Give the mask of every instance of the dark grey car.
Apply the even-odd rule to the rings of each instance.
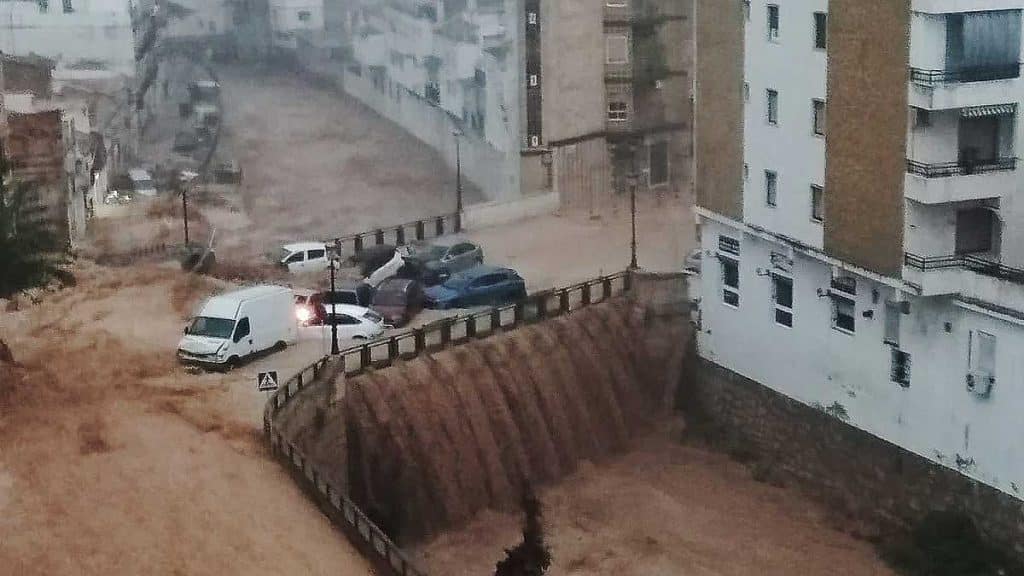
[[[459,272],[470,269],[483,263],[484,257],[482,248],[474,243],[461,239],[436,239],[430,242],[416,243],[408,246],[404,255],[406,262],[414,269],[419,280],[426,286],[432,286],[443,282],[451,276]]]

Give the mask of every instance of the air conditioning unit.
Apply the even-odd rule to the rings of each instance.
[[[966,386],[968,391],[980,398],[989,398],[995,385],[995,377],[989,374],[977,372],[971,372],[966,375]]]

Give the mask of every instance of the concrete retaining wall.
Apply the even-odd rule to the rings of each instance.
[[[845,423],[842,407],[811,407],[779,394],[755,382],[705,360],[699,360],[695,383],[684,390],[680,401],[691,425],[707,433],[714,442],[757,461],[755,465],[769,478],[793,482],[825,502],[836,513],[848,519],[847,525],[868,530],[868,536],[913,526],[932,510],[953,510],[968,514],[989,539],[1024,559],[1024,502],[973,480],[951,468],[943,467]]]
[[[516,200],[500,202],[492,202],[470,205],[464,208],[462,219],[463,227],[469,229],[478,229],[510,223],[555,212],[559,206],[559,197],[557,193],[550,193],[542,195],[531,196]]]

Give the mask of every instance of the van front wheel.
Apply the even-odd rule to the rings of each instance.
[[[230,356],[224,365],[224,372],[230,372],[237,368],[240,364],[240,359],[236,356]]]

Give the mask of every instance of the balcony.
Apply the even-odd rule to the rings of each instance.
[[[910,106],[929,110],[937,110],[983,106],[1005,102],[1008,94],[1019,93],[1024,87],[1020,74],[1021,64],[1010,64],[1005,66],[965,68],[953,70],[931,70],[915,68],[910,68],[910,81],[911,87],[909,96]]]
[[[1001,158],[990,161],[973,163],[954,162],[950,163],[927,164],[908,160],[905,184],[905,194],[907,198],[924,204],[935,204],[999,198],[1014,191],[1018,185],[1017,158]]]
[[[959,84],[1014,79],[1020,77],[1021,64],[1017,63],[1006,64],[1006,65],[982,67],[972,67],[953,70],[927,70],[912,67],[910,71],[911,82],[918,85],[932,87],[945,84]]]
[[[1008,266],[991,259],[974,255],[964,254],[947,256],[929,257],[909,253],[905,254],[904,279],[921,287],[922,296],[957,295],[962,297],[1016,310],[1024,310],[1024,270]]]

